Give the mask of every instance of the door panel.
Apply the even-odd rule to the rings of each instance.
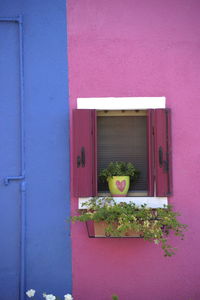
[[[19,51],[18,28],[18,24],[13,22],[0,22],[0,135],[1,139],[0,154],[0,236],[0,285],[1,299],[7,300],[14,299],[19,299],[19,274],[20,252],[20,182],[11,182],[6,186],[3,179],[7,176],[16,176],[20,175],[20,116],[19,61]]]

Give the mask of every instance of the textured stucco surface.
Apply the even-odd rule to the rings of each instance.
[[[174,194],[168,201],[183,215],[179,219],[190,226],[184,241],[173,240],[178,249],[177,255],[171,258],[164,258],[159,248],[142,240],[96,239],[88,239],[85,228],[83,224],[76,224],[72,225],[73,265],[73,293],[76,300],[109,300],[114,292],[123,300],[129,300],[133,299],[142,300],[200,300],[199,280],[200,276],[200,259],[199,255],[200,241],[198,230],[200,223],[199,213],[200,209],[199,195],[200,191],[199,179],[200,175],[199,163],[200,153],[199,123],[200,93],[199,85],[200,79],[200,21],[199,16],[200,2],[193,0],[112,0],[108,1],[104,0],[68,0],[68,48],[69,68],[70,102],[71,111],[76,105],[76,97],[167,96],[167,107],[172,109],[173,176]],[[71,198],[72,213],[77,207],[77,199]]]

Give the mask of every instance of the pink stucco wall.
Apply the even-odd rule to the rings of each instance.
[[[76,107],[76,97],[167,96],[167,105],[172,111],[173,173],[174,196],[169,200],[182,215],[180,219],[190,226],[184,241],[173,240],[178,249],[176,256],[169,258],[164,258],[161,251],[157,246],[141,240],[97,239],[88,239],[84,224],[76,224],[72,225],[73,277],[73,293],[76,300],[110,300],[113,293],[119,294],[121,300],[200,300],[200,235],[198,231],[200,227],[200,136],[199,132],[200,118],[200,20],[199,16],[200,6],[200,0],[68,0],[68,44],[69,66],[70,100],[71,109]],[[71,197],[72,213],[77,207],[77,199]]]

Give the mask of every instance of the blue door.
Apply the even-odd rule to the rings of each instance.
[[[33,0],[27,1],[8,0],[0,2],[0,13],[4,20],[0,17],[0,300],[24,300],[26,289],[36,289],[36,300],[41,299],[44,292],[56,295],[62,299],[64,294],[71,292],[72,279],[71,274],[71,249],[70,226],[66,221],[69,217],[70,212],[69,175],[69,122],[68,89],[67,48],[66,12],[66,0],[37,1]],[[23,52],[20,41],[20,31],[23,38]]]
[[[19,51],[18,24],[14,22],[0,22],[0,135],[1,139],[0,142],[0,289],[1,299],[7,300],[10,299],[19,299],[20,257],[20,203],[21,199],[20,188],[20,181],[14,181],[5,186],[5,178],[8,176],[19,176],[21,163],[20,158],[20,98],[19,65]]]

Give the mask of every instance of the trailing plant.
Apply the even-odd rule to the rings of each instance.
[[[80,215],[71,217],[71,221],[78,221],[85,222],[90,220],[98,222],[104,221],[106,224],[106,236],[114,236],[119,237],[129,230],[133,230],[134,232],[138,233],[146,240],[153,242],[157,245],[160,244],[164,252],[164,256],[172,256],[175,252],[176,249],[169,244],[168,239],[169,235],[172,233],[182,239],[184,238],[184,232],[188,226],[180,223],[177,218],[180,214],[174,211],[170,205],[163,208],[152,209],[147,207],[147,205],[142,205],[140,208],[131,202],[127,203],[123,202],[117,204],[115,200],[111,197],[103,197],[101,198],[97,197],[93,198],[81,205],[87,206],[87,210],[80,210]]]
[[[101,179],[104,183],[109,177],[118,176],[129,176],[132,178],[137,179],[138,175],[139,177],[139,172],[132,163],[128,162],[117,161],[115,162],[110,162],[107,168],[101,170],[99,175],[100,181]]]

